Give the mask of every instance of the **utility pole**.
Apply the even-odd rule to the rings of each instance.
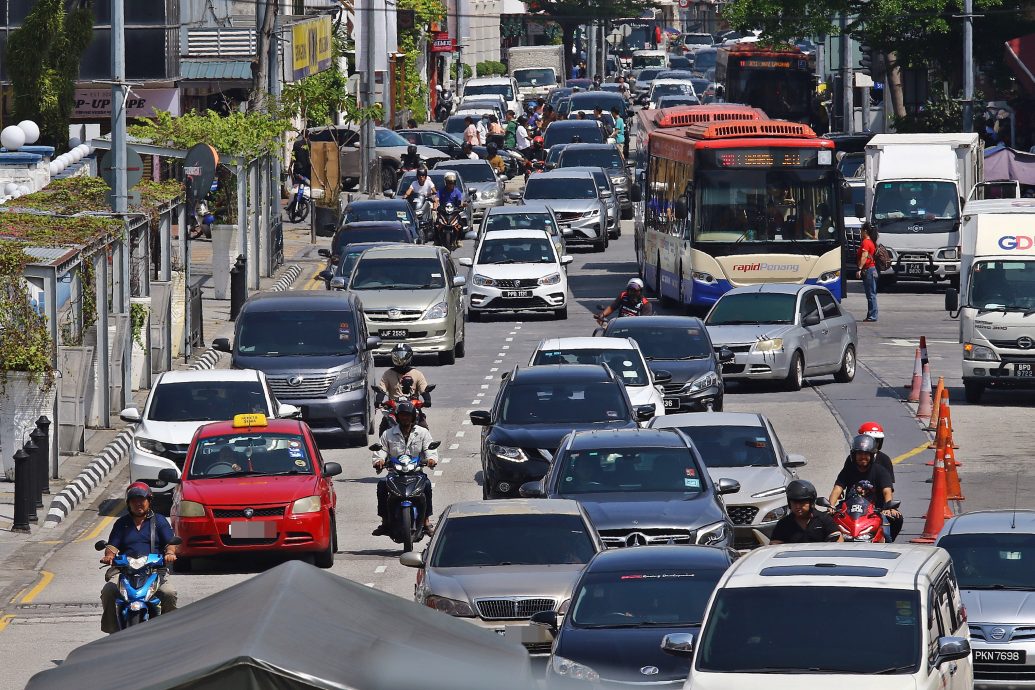
[[[964,90],[963,99],[963,132],[968,133],[974,131],[973,114],[974,82],[973,55],[973,5],[972,0],[964,0],[963,55],[963,86]],[[1011,141],[1011,145],[1015,145],[1015,142]]]
[[[365,64],[362,82],[363,106],[371,109],[375,104],[375,70],[376,40],[375,3],[379,0],[368,0],[361,5],[363,11],[362,22],[364,40],[363,44]],[[368,194],[373,194],[376,182],[371,179],[375,152],[375,126],[372,119],[367,118],[362,121],[360,133],[361,173],[361,189]]]
[[[600,74],[602,82],[606,80],[607,74],[607,54],[608,44],[606,39],[607,33],[607,20],[603,18],[600,21],[600,65],[597,73]]]
[[[847,34],[847,13],[842,13],[840,17],[840,66],[842,95],[842,131],[849,134],[854,133],[854,105],[853,92],[854,86],[852,62],[852,43],[850,38]]]
[[[585,76],[591,79],[596,75],[596,67],[597,58],[596,49],[596,20],[590,20],[586,26],[586,30],[587,46],[586,50],[587,56],[587,73]]]
[[[124,0],[111,0],[111,58],[112,84],[112,153],[114,182],[112,211],[124,218],[128,211],[127,146],[127,115],[125,106],[128,94],[128,86],[126,82]],[[131,291],[130,266],[130,240],[128,236],[119,243],[118,276],[118,289],[114,297],[113,312],[129,315]],[[132,328],[128,323],[124,335],[121,380],[122,399],[119,407],[125,407],[131,397],[131,374]]]

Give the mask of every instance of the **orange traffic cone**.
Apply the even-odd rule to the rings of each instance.
[[[922,372],[921,353],[918,347],[915,352],[915,357],[914,368],[910,392],[907,398],[908,402],[919,402],[920,393],[922,382]]]
[[[958,469],[960,464],[955,457],[952,442],[951,433],[945,445],[944,456],[944,463],[945,467],[947,499],[959,501],[965,500],[962,490]]]
[[[951,415],[951,407],[949,397],[949,391],[945,390],[943,397],[944,407],[940,413],[947,419],[948,432],[947,445],[954,449],[958,449],[960,447],[954,442],[953,433],[953,429]]]
[[[916,415],[918,419],[929,419],[932,414],[933,406],[931,386],[930,368],[929,364],[922,364],[922,379],[919,403]]]
[[[935,431],[937,430],[941,412],[941,403],[943,394],[947,392],[944,385],[944,378],[940,376],[937,384],[933,398],[933,410],[928,428],[929,431]],[[933,441],[928,448],[932,449],[936,448],[936,444]]]
[[[932,481],[932,492],[928,510],[926,516],[924,530],[921,536],[911,540],[911,543],[929,544],[935,542],[944,525],[945,520],[953,515],[948,504],[946,479],[944,461],[945,436],[943,432],[938,434],[940,442],[936,452]],[[942,427],[938,427],[940,432]]]

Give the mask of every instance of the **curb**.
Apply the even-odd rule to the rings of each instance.
[[[297,264],[292,264],[287,267],[284,274],[270,289],[270,291],[285,291],[289,290],[302,271],[301,267]]]

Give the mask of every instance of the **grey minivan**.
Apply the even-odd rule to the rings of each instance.
[[[303,418],[315,434],[344,434],[357,443],[366,444],[368,433],[373,433],[373,401],[367,383],[372,366],[372,353],[380,344],[380,338],[368,336],[360,301],[355,295],[334,291],[259,292],[248,299],[237,318],[233,344],[226,338],[215,338],[211,344],[214,350],[232,353],[231,367],[262,370],[278,400],[300,407]]]

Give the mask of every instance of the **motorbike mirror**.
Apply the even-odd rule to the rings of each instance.
[[[885,505],[886,509],[894,510],[898,510],[901,505],[901,501],[897,500],[888,501]]]
[[[375,452],[379,452],[383,449],[382,445],[378,443],[376,443],[369,446],[368,445],[368,450]]]
[[[336,462],[326,462],[323,467],[322,476],[326,478],[336,476],[341,474],[343,470],[340,464]]]
[[[439,441],[434,441],[427,447],[431,450],[434,450],[441,446],[441,442]]]
[[[402,565],[413,568],[424,568],[424,560],[422,554],[411,551],[408,552],[404,552],[400,557],[399,560]]]
[[[816,505],[824,508],[831,509],[833,507],[829,501],[826,497],[818,497],[815,502]]]
[[[330,250],[325,248],[320,248],[317,252],[319,256],[326,258],[330,258],[331,256]]]
[[[425,392],[429,393],[434,391],[437,385],[438,384],[430,384],[432,385],[428,385],[425,389]]]
[[[161,481],[170,484],[175,484],[180,482],[180,475],[178,470],[174,468],[164,468],[159,471],[158,478]]]
[[[99,540],[94,545],[95,550],[99,551],[103,551],[106,547],[107,543],[105,540]]]
[[[168,545],[175,546],[182,544],[182,538],[178,536],[174,536],[168,543]]]

